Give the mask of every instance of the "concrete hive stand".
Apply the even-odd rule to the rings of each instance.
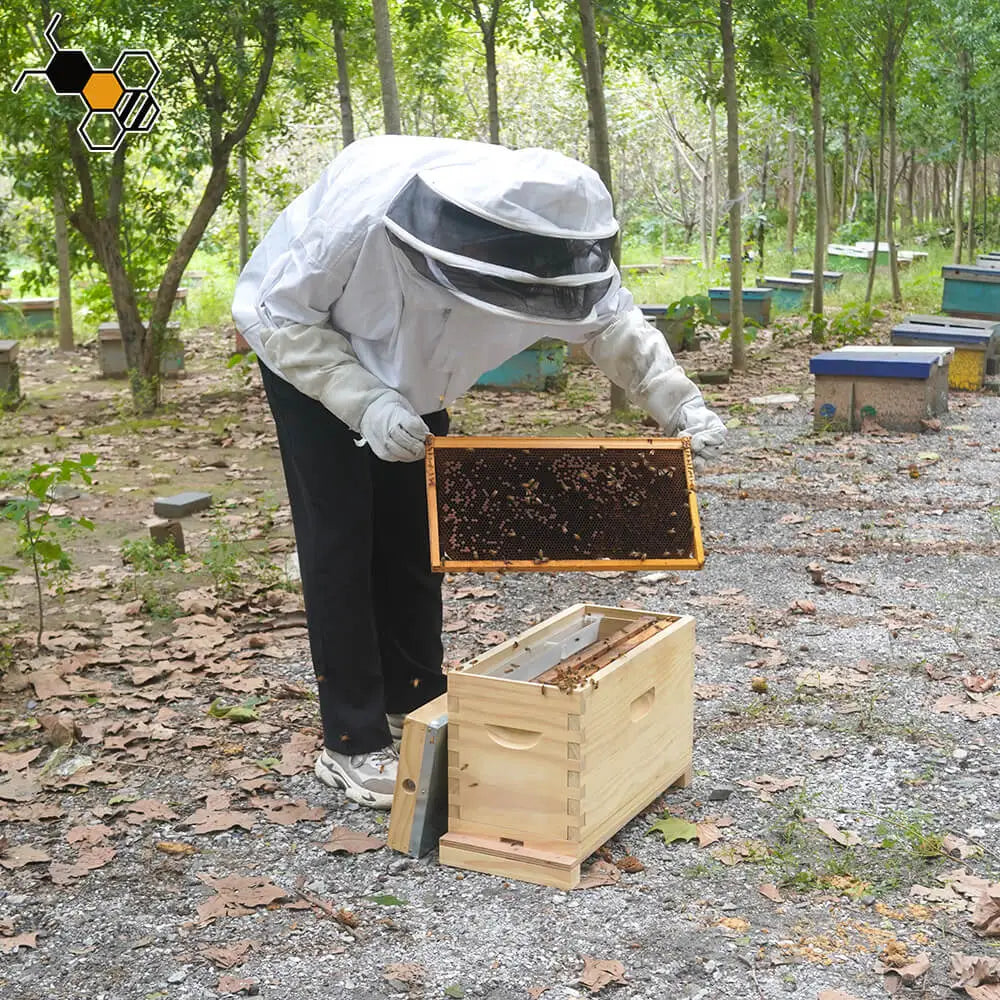
[[[19,342],[15,340],[0,340],[0,408],[15,406],[20,399],[19,365],[17,360],[19,351]]]
[[[101,378],[121,378],[127,376],[127,362],[119,325],[117,322],[101,323],[98,329],[98,357]],[[184,368],[184,348],[179,338],[180,323],[176,321],[167,322],[167,340],[164,345],[160,363],[160,374],[165,377],[177,376]]]
[[[919,433],[923,428],[921,422],[947,412],[948,374],[953,348],[887,347],[840,348],[815,356],[810,360],[810,370],[816,378],[816,391],[814,407],[814,428],[818,431],[852,431],[862,429],[867,418],[887,430]]]

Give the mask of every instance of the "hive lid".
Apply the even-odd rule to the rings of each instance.
[[[908,350],[903,347],[895,348],[889,347],[881,350],[859,350],[843,349],[814,356],[810,361],[810,372],[815,375],[847,375],[863,377],[904,378],[927,379],[933,370],[949,356],[949,348],[922,348]]]
[[[438,571],[485,570],[522,571],[700,569],[704,561],[695,492],[689,439],[663,438],[617,439],[462,437],[428,438],[426,471],[432,569]]]
[[[894,327],[890,333],[894,341],[897,336],[904,337],[908,340],[917,340],[924,341],[931,345],[940,344],[949,346],[964,345],[984,350],[988,348],[994,335],[992,331],[963,328],[933,327],[919,324],[903,323]]]

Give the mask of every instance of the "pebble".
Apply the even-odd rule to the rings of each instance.
[[[171,984],[178,984],[184,982],[187,977],[187,973],[181,969],[167,976],[167,982]]]
[[[961,748],[956,748],[952,753],[953,758],[959,761],[963,761],[967,759],[969,755],[969,751],[965,749]]]
[[[734,793],[735,788],[728,786],[720,786],[716,788],[713,788],[708,797],[708,801],[725,801]]]

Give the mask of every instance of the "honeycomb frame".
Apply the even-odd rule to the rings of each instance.
[[[431,566],[434,572],[491,571],[610,571],[699,569],[705,564],[689,438],[576,438],[428,437],[425,462]],[[540,482],[528,475],[528,481],[519,483],[525,495],[514,495],[518,487],[502,481],[505,474],[519,481],[518,456],[524,465],[540,468],[546,451],[565,465],[579,469],[587,459],[606,466],[627,462],[633,490],[642,490],[641,478],[646,470],[650,481],[669,472],[669,478],[684,477],[671,487],[675,499],[663,512],[665,536],[680,531],[681,545],[672,551],[650,534],[645,546],[635,540],[643,519],[657,519],[648,506],[629,520],[629,513],[615,497],[612,516],[622,525],[621,538],[630,535],[631,545],[623,543],[618,551],[606,544],[600,551],[566,553],[567,544],[577,549],[565,534],[582,543],[581,535],[568,530],[573,517],[601,520],[600,503],[594,492],[595,476],[588,479],[586,503],[580,503],[581,491],[575,493],[572,513],[560,515],[549,505],[551,553],[545,553],[545,540],[536,551],[533,544],[549,525],[531,526],[536,532],[528,553],[528,539],[515,532],[521,512],[504,516],[516,518],[509,533],[515,541],[478,538],[468,530],[477,523],[477,514],[455,497],[463,495],[458,482],[464,478],[465,498],[471,497],[469,473],[456,474],[454,469],[479,461],[479,467],[504,461],[489,500],[495,499],[502,485],[512,491],[492,505],[489,515],[502,530],[504,498],[512,511],[532,500],[544,509],[546,504]],[[634,492],[628,506],[638,508],[650,498],[647,492],[637,504]],[[490,505],[481,503],[480,514]]]

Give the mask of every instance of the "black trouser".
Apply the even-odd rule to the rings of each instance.
[[[441,585],[443,575],[431,573],[424,463],[385,462],[376,458],[369,447],[357,447],[355,433],[322,405],[261,365],[264,387],[275,420],[296,537],[312,660],[318,683],[320,709],[326,746],[334,752],[361,754],[390,744],[385,713],[406,713],[444,692]],[[435,436],[448,433],[448,413],[442,410],[423,417]]]

